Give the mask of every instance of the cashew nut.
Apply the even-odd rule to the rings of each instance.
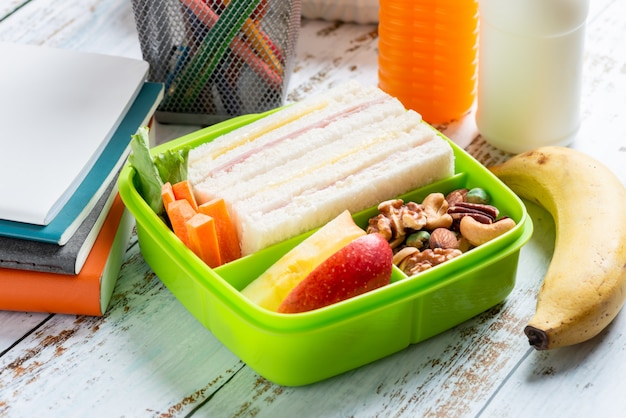
[[[461,219],[460,226],[460,231],[463,237],[473,245],[478,246],[487,242],[501,235],[515,227],[516,224],[514,220],[510,218],[504,218],[493,223],[487,224],[480,223],[470,216],[465,216]]]
[[[445,197],[442,193],[430,193],[422,202],[427,219],[426,228],[432,230],[436,228],[449,228],[452,224],[453,221],[451,215],[447,213],[449,205]]]
[[[412,247],[404,247],[393,256],[393,264],[397,266],[399,266],[402,261],[414,254],[419,252],[418,248]]]

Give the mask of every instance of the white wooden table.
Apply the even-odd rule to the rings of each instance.
[[[108,313],[102,318],[34,313],[0,312],[0,416],[15,417],[74,416],[140,417],[157,416],[266,417],[389,417],[437,416],[528,417],[621,417],[626,415],[626,313],[620,314],[611,326],[590,342],[550,352],[538,352],[530,348],[521,330],[534,310],[535,297],[553,250],[554,226],[546,212],[534,206],[528,206],[536,228],[532,240],[522,249],[517,285],[504,303],[442,334],[389,357],[318,384],[297,388],[279,387],[258,376],[211,335],[182,307],[144,262],[133,236]],[[574,147],[593,155],[614,170],[626,185],[626,3],[622,0],[596,0],[591,3],[584,71],[583,127]],[[133,57],[142,57],[129,0],[1,0],[0,5],[0,39]],[[294,101],[350,78],[376,84],[377,29],[375,25],[363,26],[304,20],[299,42],[297,64],[290,84],[288,101]],[[439,128],[486,164],[507,158],[480,140],[470,114],[462,120]],[[166,141],[198,127],[157,125],[157,141]]]

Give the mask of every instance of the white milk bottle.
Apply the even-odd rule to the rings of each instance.
[[[519,153],[546,145],[569,145],[574,139],[580,126],[580,107],[585,24],[589,7],[589,0],[479,0],[480,25],[476,123],[483,139],[506,152]]]

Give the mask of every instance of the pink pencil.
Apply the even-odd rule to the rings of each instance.
[[[243,60],[260,76],[273,87],[278,88],[282,85],[282,79],[281,75],[263,60],[256,55],[254,50],[242,40],[237,37],[231,42],[230,47],[234,54]],[[191,12],[208,28],[212,28],[220,17],[207,5],[201,0],[181,0],[182,4],[188,7]],[[262,35],[258,30],[257,32],[261,37]]]

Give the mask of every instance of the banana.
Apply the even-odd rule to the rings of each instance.
[[[540,351],[576,344],[590,339],[600,333],[618,314],[626,298],[626,187],[607,167],[584,153],[565,147],[543,147],[526,153],[517,155],[503,163],[489,169],[522,198],[535,202],[547,210],[554,218],[556,230],[555,250],[537,298],[536,312],[524,329],[530,345]]]

